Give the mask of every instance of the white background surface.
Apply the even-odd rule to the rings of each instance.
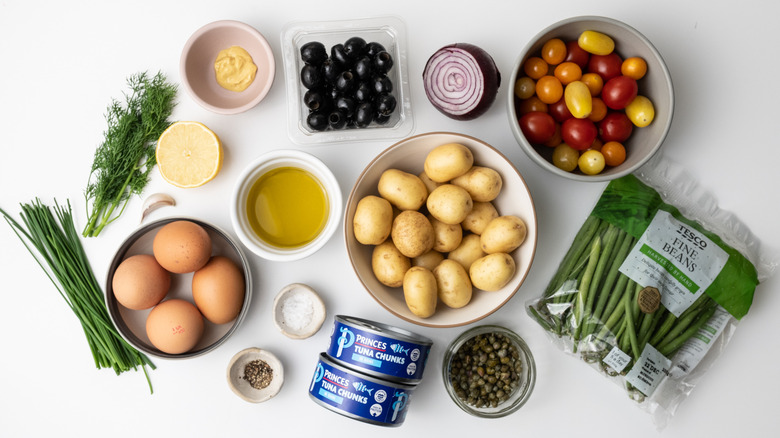
[[[483,433],[511,436],[657,436],[650,417],[634,406],[622,392],[580,362],[557,351],[523,309],[525,302],[541,293],[576,230],[603,189],[603,184],[576,184],[544,172],[519,150],[507,121],[507,83],[503,83],[496,103],[485,116],[470,122],[453,122],[434,110],[425,97],[420,78],[427,57],[444,44],[469,41],[489,51],[507,79],[520,50],[534,34],[555,21],[575,15],[603,15],[622,20],[646,35],[664,56],[673,77],[677,101],[673,126],[662,151],[666,156],[689,167],[690,172],[719,198],[721,206],[738,214],[764,242],[776,249],[779,242],[777,187],[777,71],[776,3],[755,0],[735,2],[723,7],[703,1],[424,2],[420,1],[365,2],[284,2],[190,1],[187,6],[160,1],[48,2],[9,0],[0,1],[0,206],[16,215],[19,204],[40,196],[46,203],[71,199],[79,229],[85,221],[83,194],[93,155],[105,128],[104,111],[111,97],[121,97],[127,75],[143,70],[161,70],[177,83],[180,48],[195,29],[217,19],[239,19],[262,31],[277,55],[276,83],[263,103],[242,115],[222,116],[203,110],[181,89],[173,119],[202,121],[217,133],[225,144],[225,162],[219,177],[201,188],[181,191],[165,183],[156,171],[145,193],[167,192],[178,200],[175,209],[157,210],[152,218],[188,214],[230,230],[228,195],[245,163],[264,152],[279,148],[302,148],[321,158],[337,174],[345,199],[361,169],[393,140],[303,148],[290,142],[285,127],[286,102],[279,33],[290,20],[335,20],[395,14],[406,22],[415,134],[444,129],[481,138],[504,152],[524,176],[535,199],[541,232],[533,269],[514,299],[483,322],[505,324],[527,339],[539,368],[536,390],[526,406],[506,419],[482,420],[463,413],[446,397],[439,368],[445,346],[466,328],[428,329],[409,325],[380,308],[361,287],[349,266],[340,229],[322,251],[297,263],[271,263],[252,257],[255,291],[249,315],[235,335],[214,353],[188,361],[154,360],[159,369],[151,372],[155,393],[150,396],[142,372],[115,376],[111,370],[96,370],[77,320],[6,224],[0,224],[0,334],[0,436],[318,436],[405,435],[472,436]],[[388,430],[344,418],[310,402],[306,390],[319,353],[326,348],[333,314],[349,314],[401,326],[431,337],[436,342],[424,380],[415,394],[404,426]],[[671,437],[748,435],[769,436],[777,432],[780,385],[777,375],[780,296],[777,275],[758,288],[754,304],[723,355],[680,408],[662,435]],[[224,377],[231,355],[249,346],[268,348],[284,361],[287,381],[278,397],[259,405],[246,403],[230,392]],[[277,291],[291,282],[305,282],[319,291],[329,307],[325,327],[312,338],[294,342],[273,327],[270,306]],[[101,236],[84,242],[95,273],[102,283],[112,253],[137,224],[143,199],[135,198],[121,219],[105,229]]]

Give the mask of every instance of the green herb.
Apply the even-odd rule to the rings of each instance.
[[[95,154],[85,194],[87,204],[92,203],[91,211],[87,210],[88,221],[82,233],[84,237],[93,237],[98,235],[104,227],[119,217],[124,210],[132,194],[140,194],[149,181],[149,175],[156,163],[155,156],[155,142],[170,123],[168,119],[173,110],[177,87],[166,82],[166,77],[161,73],[157,73],[152,79],[145,72],[132,75],[127,82],[132,92],[125,94],[124,105],[114,98],[105,115],[108,127],[104,134],[104,140],[97,150]]]
[[[127,343],[116,330],[111,321],[103,299],[103,294],[91,268],[75,227],[69,201],[66,208],[55,203],[54,211],[37,199],[30,204],[23,204],[21,213],[22,225],[0,208],[0,212],[27,249],[44,271],[81,323],[97,368],[112,368],[117,375],[131,369],[136,370],[141,367],[146,377],[151,392],[154,392],[145,366],[155,369],[155,365],[143,354]]]

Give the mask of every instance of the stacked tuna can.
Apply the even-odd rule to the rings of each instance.
[[[318,404],[342,415],[368,423],[384,426],[399,426],[404,422],[409,403],[409,398],[422,378],[426,362],[433,342],[429,339],[406,330],[350,316],[336,315],[328,349],[320,355],[309,389],[309,395]]]

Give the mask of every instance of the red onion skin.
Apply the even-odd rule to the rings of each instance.
[[[477,46],[467,43],[457,43],[445,46],[438,50],[429,58],[422,75],[425,84],[428,75],[430,74],[429,69],[432,60],[438,56],[442,52],[452,49],[459,49],[467,53],[473,57],[482,72],[484,80],[483,85],[483,91],[478,103],[471,111],[461,114],[455,114],[440,106],[431,99],[430,91],[426,85],[426,94],[435,108],[443,114],[453,119],[463,121],[472,120],[484,114],[491,107],[495,100],[497,95],[501,80],[500,73],[492,57],[484,50]]]

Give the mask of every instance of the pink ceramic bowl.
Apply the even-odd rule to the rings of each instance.
[[[182,83],[189,94],[198,104],[211,111],[222,114],[234,114],[246,111],[254,107],[267,95],[274,81],[275,69],[275,62],[272,49],[261,33],[251,26],[239,21],[223,20],[210,23],[197,30],[189,39],[184,46],[180,62],[180,72]],[[214,70],[214,63],[219,52],[232,46],[240,46],[250,54],[254,63],[258,68],[255,79],[246,90],[239,92],[227,90],[217,83]]]

